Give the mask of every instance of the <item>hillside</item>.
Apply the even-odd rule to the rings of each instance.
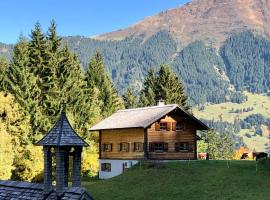
[[[230,161],[228,169],[226,161],[204,161],[192,162],[177,162],[162,164],[158,166],[150,168],[146,166],[133,168],[122,175],[108,180],[89,180],[83,183],[83,186],[86,187],[96,200],[120,200],[133,199],[162,200],[166,199],[173,200],[193,200],[197,199],[206,200],[215,200],[219,199],[226,200],[252,200],[256,199],[265,200],[269,199],[269,189],[270,183],[266,177],[270,176],[269,164],[258,164],[258,170],[256,173],[256,165],[254,161]]]
[[[10,59],[11,57],[13,46],[14,45],[9,44],[5,44],[0,42],[0,56],[7,57],[5,58]]]
[[[188,96],[190,105],[199,107],[201,117],[220,131],[229,130],[230,134],[237,134],[239,144],[243,143],[240,138],[250,147],[263,150],[268,140],[267,136],[253,135],[256,131],[260,133],[258,129],[254,130],[244,127],[239,130],[239,126],[234,124],[235,113],[231,113],[229,109],[220,109],[226,105],[231,109],[239,109],[246,106],[252,101],[248,96],[252,94],[260,96],[269,93],[270,83],[270,36],[269,32],[270,22],[270,3],[266,0],[195,0],[184,5],[145,19],[126,29],[98,36],[94,39],[89,37],[77,36],[64,37],[61,43],[68,45],[72,51],[77,54],[84,68],[88,67],[90,57],[94,55],[95,51],[99,50],[104,58],[106,69],[121,96],[130,86],[137,95],[142,88],[142,84],[147,73],[150,68],[158,69],[159,65],[165,63],[170,65],[183,82]],[[0,44],[0,55],[10,58],[12,54],[12,45]],[[256,113],[262,113],[265,117],[269,114],[259,106],[253,106],[253,112],[240,113],[244,118]],[[218,122],[214,124],[211,120],[218,121],[221,114],[225,120],[223,124]],[[263,132],[270,131],[270,126],[260,125]],[[259,102],[256,105],[269,104],[269,98]],[[201,110],[202,106],[206,110]],[[231,119],[227,120],[228,115]]]
[[[270,36],[270,2],[267,0],[195,0],[177,8],[165,11],[153,16],[148,17],[137,23],[127,28],[97,36],[96,39],[107,40],[118,40],[127,37],[139,37],[148,38],[162,30],[168,30],[181,46],[185,46],[194,41],[204,41],[216,47],[219,47],[221,43],[225,41],[232,33],[237,33],[252,29],[257,32]]]
[[[247,101],[241,104],[228,102],[227,103],[213,104],[207,104],[203,106],[203,108],[198,107],[194,107],[193,112],[198,118],[203,119],[209,121],[213,120],[219,123],[219,126],[223,126],[221,125],[227,123],[234,128],[235,135],[241,138],[242,136],[244,142],[250,150],[262,151],[266,151],[269,146],[270,127],[264,120],[258,119],[254,119],[250,125],[246,126],[246,121],[250,122],[252,120],[246,120],[253,116],[257,116],[258,115],[263,117],[269,121],[270,113],[270,107],[269,100],[270,102],[270,97],[260,94],[255,94],[244,92],[245,96],[247,97]],[[216,127],[217,131],[220,127]]]

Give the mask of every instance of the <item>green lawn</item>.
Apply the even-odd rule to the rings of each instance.
[[[154,167],[150,168],[146,166],[140,167],[137,166],[124,173],[124,174],[109,180],[92,180],[84,181],[83,184],[93,196],[97,200],[152,200],[150,199],[169,200],[216,200],[270,200],[270,164],[259,164],[256,172],[256,161],[229,161],[229,169],[226,161],[191,161],[190,163],[186,162],[172,162],[164,164],[158,167]]]

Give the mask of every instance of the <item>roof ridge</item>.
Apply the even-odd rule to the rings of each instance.
[[[164,105],[158,106],[159,105],[154,106],[142,107],[138,108],[126,109],[118,110],[117,113],[120,112],[126,112],[140,110],[154,109],[168,107],[179,106],[176,104],[166,104],[168,105]]]
[[[61,114],[60,121],[61,125],[60,123],[60,128],[58,136],[57,146],[59,146],[61,141],[63,129],[63,123],[65,115],[65,114],[63,111]]]

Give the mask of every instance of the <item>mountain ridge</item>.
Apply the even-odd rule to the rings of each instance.
[[[215,47],[219,47],[232,33],[238,33],[249,30],[252,30],[266,36],[270,36],[270,1],[266,0],[194,0],[194,1],[187,3],[182,6],[164,11],[150,17],[148,17],[126,28],[111,32],[99,35],[93,38],[100,40],[120,40],[129,37],[142,37],[146,39],[158,32],[162,30],[167,30],[179,43],[183,47],[188,45],[189,43],[197,41],[205,41],[206,43]]]

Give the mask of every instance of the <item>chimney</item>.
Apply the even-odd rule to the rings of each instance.
[[[164,106],[165,105],[165,101],[161,99],[157,102],[157,106]]]
[[[62,112],[60,119],[56,123],[49,133],[42,138],[36,145],[43,146],[44,156],[44,199],[46,199],[54,189],[53,190],[52,183],[52,156],[55,155],[56,157],[56,193],[59,200],[63,194],[68,186],[69,162],[69,157],[73,156],[72,182],[73,187],[81,187],[81,155],[83,147],[88,145],[74,130],[71,126],[64,112]],[[55,154],[51,153],[54,148]],[[72,148],[75,151],[71,151]]]

